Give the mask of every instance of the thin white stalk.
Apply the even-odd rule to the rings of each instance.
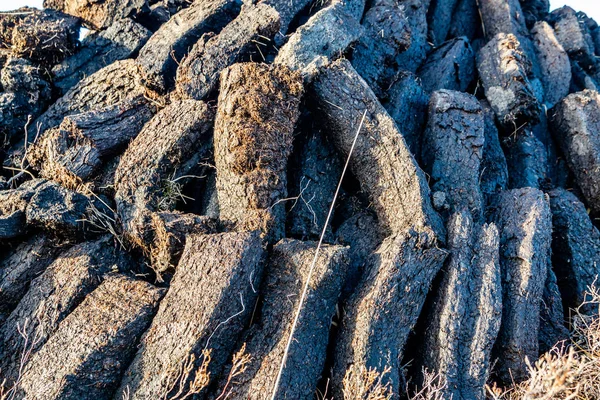
[[[341,175],[325,222],[321,233],[314,257],[309,270],[308,276],[304,285],[299,303],[296,311],[291,330],[277,376],[272,393],[271,400],[275,400],[284,368],[286,364],[289,351],[299,319],[300,314],[306,298],[309,286],[316,264],[325,234],[330,221],[339,192],[352,155],[366,116],[367,110],[365,110],[355,136]]]

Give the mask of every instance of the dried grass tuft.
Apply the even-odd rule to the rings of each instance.
[[[161,193],[159,201],[156,208],[161,211],[170,211],[176,208],[177,203],[181,201],[185,204],[187,200],[194,201],[194,199],[183,194],[184,183],[180,182],[182,179],[193,178],[203,178],[202,176],[186,175],[175,178],[176,172],[175,170],[172,175],[167,179],[161,181]]]
[[[19,390],[24,369],[26,365],[32,357],[34,349],[39,345],[43,337],[43,333],[39,327],[33,332],[30,331],[29,320],[27,317],[22,326],[17,325],[17,330],[19,334],[24,340],[19,362],[18,374],[16,377],[16,381],[9,383],[6,378],[0,381],[0,400],[15,400],[20,397]],[[1,369],[0,371],[0,377],[3,376]]]
[[[526,381],[504,390],[494,387],[487,387],[490,398],[497,400],[514,400],[518,399],[537,400],[548,400],[552,399],[563,400],[573,399],[584,400],[600,399],[600,291],[594,287],[589,289],[586,301],[577,309],[573,310],[572,325],[572,334],[569,341],[559,343],[532,365],[528,362],[530,378]],[[592,313],[586,314],[583,310],[596,310]]]
[[[165,373],[163,377],[162,387],[165,389],[159,399],[164,400],[184,400],[193,396],[207,387],[210,381],[210,373],[207,371],[211,361],[211,350],[204,350],[202,354],[202,362],[198,368],[195,368],[196,362],[196,356],[192,354],[182,362],[179,368],[170,370]]]
[[[230,371],[228,376],[227,381],[221,393],[215,400],[223,400],[228,399],[231,393],[231,389],[230,388],[232,383],[235,378],[245,373],[249,364],[250,364],[252,360],[251,355],[246,353],[246,343],[244,343],[242,347],[233,357],[232,363],[232,367]]]
[[[343,396],[345,400],[390,400],[393,395],[389,382],[384,383],[384,377],[391,371],[390,367],[386,367],[381,373],[372,367],[368,369],[364,366],[357,367],[354,365],[348,369],[343,380]]]
[[[196,358],[193,354],[186,358],[177,369],[173,369],[163,376],[163,385],[164,391],[159,398],[162,400],[183,400],[194,397],[208,387],[210,380],[210,373],[208,370],[211,360],[211,356],[212,350],[206,348],[202,353],[202,361],[197,369],[195,368],[196,362]],[[235,378],[245,373],[252,359],[250,355],[246,353],[246,344],[244,344],[240,350],[234,354],[232,361],[232,367],[229,373],[227,382],[222,392],[215,400],[224,400],[229,398],[231,392],[230,388],[232,384],[235,384]]]
[[[412,393],[407,393],[408,400],[452,400],[452,395],[449,399],[445,397],[445,390],[447,386],[447,382],[441,375],[431,372],[424,368],[422,372],[423,376],[423,384],[419,391]]]

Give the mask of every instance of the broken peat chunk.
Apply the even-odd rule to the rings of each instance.
[[[67,116],[58,127],[46,131],[31,148],[28,153],[28,160],[32,168],[39,170],[42,177],[53,180],[67,187],[76,188],[80,183],[88,181],[99,172],[105,161],[123,150],[138,134],[144,125],[154,114],[154,108],[143,96],[137,96],[98,110]]]
[[[491,39],[479,52],[477,58],[477,65],[480,77],[484,87],[487,100],[494,111],[499,121],[505,128],[509,132],[515,131],[523,124],[535,125],[539,120],[539,115],[541,111],[540,105],[530,81],[532,64],[515,35],[501,33]]]
[[[364,33],[356,45],[353,54],[352,63],[354,67],[378,96],[382,97],[383,93],[393,80],[398,68],[396,61],[397,55],[408,49],[411,44],[411,31],[403,9],[394,0],[376,0],[366,13],[362,21]]]
[[[241,0],[219,0],[217,1],[198,1],[176,13],[153,34],[148,41],[141,49],[135,62],[139,65],[146,86],[161,93],[165,93],[172,88],[179,62],[185,57],[199,39],[206,33],[221,31],[240,12]]]
[[[117,209],[126,238],[134,244],[144,250],[146,254],[155,256],[152,265],[156,272],[162,272],[174,264],[169,251],[163,253],[163,257],[156,258],[158,250],[161,246],[161,233],[165,233],[165,226],[157,213],[174,211],[174,203],[177,199],[173,187],[183,177],[189,175],[189,170],[193,165],[181,163],[188,160],[194,153],[200,157],[207,154],[210,148],[210,143],[207,139],[214,120],[214,111],[204,102],[193,100],[184,100],[179,102],[173,102],[159,112],[146,124],[121,157],[115,172],[115,198]],[[196,232],[209,233],[204,228],[211,224],[200,223]]]
[[[151,32],[141,25],[128,18],[117,21],[104,30],[88,34],[82,41],[81,48],[74,54],[52,68],[54,86],[60,89],[63,94],[81,80],[116,61],[126,59],[136,54],[151,36]]]
[[[286,171],[288,158],[292,151],[294,125],[299,116],[299,105],[303,90],[300,75],[283,66],[246,63],[234,65],[222,72],[218,107],[214,134],[215,162],[217,170],[217,189],[221,219],[226,222],[233,223],[238,230],[261,230],[272,242],[283,237],[285,229],[285,205],[280,201],[288,197]]]
[[[431,52],[424,64],[418,72],[423,84],[423,88],[428,92],[444,89],[466,92],[476,77],[475,68],[475,55],[468,40],[462,37],[450,40]]]
[[[411,331],[414,327],[425,302],[429,287],[442,266],[447,254],[444,250],[437,248],[434,241],[428,234],[420,234],[413,231],[386,238],[381,245],[368,259],[365,272],[361,281],[345,307],[345,313],[336,347],[333,371],[333,393],[342,393],[341,383],[347,374],[359,373],[362,369],[374,369],[380,374],[389,366],[391,372],[382,378],[384,383],[388,383],[394,393],[400,393],[403,379],[400,365],[406,342]]]
[[[491,218],[498,227],[500,235],[500,262],[502,281],[502,322],[493,357],[498,360],[496,371],[498,378],[506,384],[526,379],[529,373],[525,359],[533,360],[538,358],[538,334],[540,326],[540,307],[550,264],[552,229],[550,206],[545,194],[533,187],[501,192],[490,207]]]
[[[600,162],[600,95],[595,91],[585,90],[585,91],[572,94],[566,97],[550,111],[549,123],[555,138],[566,159],[587,202],[595,213],[600,212]]]
[[[374,93],[347,60],[341,59],[323,69],[313,85],[312,94],[320,110],[320,114],[330,136],[330,140],[344,158],[348,155],[358,128],[364,114],[365,119],[350,161],[350,168],[371,200],[380,222],[387,233],[399,233],[414,229],[430,230],[443,240],[444,229],[439,217],[431,205],[429,188],[424,173],[417,164],[395,123],[377,99]],[[380,185],[379,182],[390,180],[394,185]]]
[[[559,41],[552,27],[547,22],[541,21],[536,23],[532,29],[535,51],[541,72],[541,79],[544,87],[545,97],[545,102],[550,108],[569,93],[572,76],[569,56]]]
[[[37,179],[25,183],[18,188],[0,192],[0,238],[7,239],[16,237],[24,234],[29,230],[38,228],[63,238],[69,237],[74,238],[79,235],[80,239],[84,239],[83,235],[87,230],[86,222],[88,210],[95,202],[85,195],[65,188],[52,181]]]
[[[284,65],[292,70],[300,72],[307,83],[313,80],[320,67],[327,65],[345,53],[348,48],[356,42],[363,33],[362,27],[347,11],[342,3],[336,3],[316,13],[290,37],[286,44],[282,47],[275,58],[274,63]]]
[[[52,105],[36,120],[30,125],[31,135],[29,139],[33,141],[38,130],[43,133],[48,129],[60,125],[65,116],[96,110],[119,103],[126,98],[145,94],[146,90],[141,82],[141,77],[139,69],[134,60],[129,59],[112,63],[80,81],[68,91]]]
[[[240,340],[245,350],[255,361],[250,364],[244,375],[228,388],[228,376],[231,370],[231,365],[226,368],[216,393],[228,392],[234,398],[261,399],[273,390],[286,345],[291,331],[294,318],[315,252],[317,243],[285,239],[275,245],[266,268],[261,290],[264,294],[262,313],[256,322]],[[346,275],[348,248],[332,245],[324,245],[320,251],[301,312],[279,385],[277,398],[292,398],[297,399],[310,398],[314,393],[325,363],[332,318],[335,314],[337,302]]]
[[[480,188],[480,175],[485,136],[485,128],[484,117],[480,103],[473,96],[463,93],[446,90],[441,90],[432,94],[429,107],[429,120],[424,135],[421,158],[431,178],[430,185],[433,192],[434,206],[440,211],[453,212],[463,210],[469,210],[475,221],[481,221],[483,213],[483,198]]]
[[[17,18],[12,29],[12,34],[9,40],[11,50],[16,56],[26,58],[46,66],[51,66],[61,61],[75,51],[78,45],[78,40],[80,24],[79,20],[61,12],[49,9],[40,10],[34,9],[25,9],[21,14],[21,18]]]
[[[127,364],[136,350],[136,343],[151,321],[164,291],[154,287],[148,283],[119,275],[114,275],[106,278],[102,284],[85,298],[69,316],[63,320],[54,334],[32,358],[23,372],[20,385],[26,396],[38,399],[110,399]],[[98,368],[98,363],[102,363],[102,368]]]
[[[583,203],[573,194],[563,189],[555,189],[549,193],[552,213],[553,231],[552,249],[553,265],[555,269],[559,288],[561,293],[565,311],[571,308],[577,308],[588,299],[589,288],[596,284],[600,276],[600,233],[591,220]],[[594,304],[587,304],[582,311],[594,314]]]
[[[236,342],[243,329],[250,320],[258,293],[254,288],[261,280],[264,257],[264,251],[258,232],[246,233],[229,233],[209,235],[192,235],[188,238],[175,275],[150,327],[143,337],[136,355],[126,372],[117,394],[118,399],[127,393],[130,399],[162,398],[172,396],[181,388],[187,393],[206,393],[207,382],[199,384],[218,375],[233,352]],[[182,373],[181,368],[184,364],[190,367]]]
[[[227,67],[237,62],[254,61],[264,60],[261,47],[267,52],[270,41],[279,29],[279,16],[275,10],[266,4],[259,4],[251,7],[245,7],[237,18],[230,23],[217,35],[210,33],[203,35],[180,65],[177,71],[176,88],[178,95],[182,98],[190,98],[198,100],[203,100],[217,88],[221,71]]]
[[[422,351],[423,367],[440,374],[447,383],[443,390],[444,398],[471,399],[486,399],[484,388],[488,380],[491,366],[492,349],[500,328],[502,316],[502,293],[499,254],[499,237],[497,228],[492,224],[481,225],[473,221],[468,212],[452,214],[448,222],[448,249],[450,253],[442,270],[442,277],[433,302],[434,306],[427,313],[428,324],[425,334],[424,347]]]

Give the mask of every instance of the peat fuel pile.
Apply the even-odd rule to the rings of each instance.
[[[485,385],[508,386],[529,376],[528,363],[568,336],[570,310],[588,299],[585,292],[600,276],[600,28],[591,18],[566,6],[551,13],[545,0],[275,0],[253,1],[231,0],[45,0],[45,10],[26,8],[0,13],[0,385],[1,399],[212,399],[397,399],[428,383],[425,369],[439,376],[441,397],[459,400],[486,399]],[[588,303],[583,311],[592,315],[598,308]],[[81,27],[92,30],[79,41]]]

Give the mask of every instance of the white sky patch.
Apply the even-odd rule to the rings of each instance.
[[[92,31],[84,27],[82,27],[80,28],[79,37],[79,41],[81,41]]]
[[[594,19],[598,22],[600,22],[600,1],[596,0],[551,0],[551,10],[567,5],[574,9],[576,11],[581,11],[585,12],[588,16]]]
[[[16,9],[25,6],[35,7],[38,8],[42,8],[43,0],[0,0],[0,11],[8,11]]]

